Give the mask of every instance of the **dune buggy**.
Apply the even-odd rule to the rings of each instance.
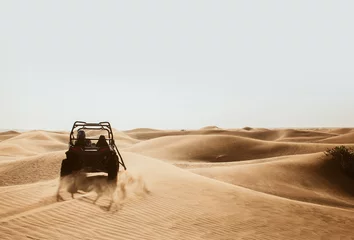
[[[115,143],[111,126],[109,122],[89,123],[77,121],[73,125],[69,139],[69,149],[65,152],[66,156],[66,159],[62,160],[60,172],[60,176],[63,177],[71,174],[74,172],[82,170],[89,173],[98,172],[103,172],[108,174],[108,180],[113,180],[117,178],[120,165],[126,170],[126,167],[122,157]]]

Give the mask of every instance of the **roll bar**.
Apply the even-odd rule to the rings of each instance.
[[[106,121],[104,122],[93,123],[89,123],[82,121],[75,121],[72,127],[69,138],[69,144],[70,146],[74,146],[74,140],[78,140],[77,139],[74,134],[75,130],[79,131],[80,130],[103,130],[107,131],[108,135],[108,144],[112,146],[113,150],[115,150],[117,154],[119,157],[119,164],[121,164],[124,168],[126,171],[126,167],[125,165],[122,157],[115,143],[112,129],[110,123]],[[91,140],[100,140],[97,138],[88,138]]]

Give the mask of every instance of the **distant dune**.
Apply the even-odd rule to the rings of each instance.
[[[216,126],[208,126],[201,128],[201,130],[219,130],[220,128]]]
[[[175,160],[198,161],[218,162],[235,161],[264,158],[287,155],[313,153],[323,151],[335,145],[327,144],[303,143],[287,143],[271,141],[267,141],[249,138],[219,134],[209,135],[191,135],[159,137],[136,144],[126,150],[162,159]]]
[[[11,131],[0,132],[0,239],[216,239],[354,239],[352,228],[354,221],[354,180],[344,175],[336,163],[326,157],[322,151],[340,144],[354,147],[354,130],[349,128],[317,129],[272,129],[245,127],[238,129],[225,129],[214,126],[208,126],[197,130],[162,130],[142,128],[125,131],[114,130],[114,136],[128,169],[119,173],[119,184],[118,199],[111,211],[105,209],[109,199],[104,197],[94,204],[95,193],[78,194],[72,200],[69,193],[63,193],[65,201],[57,202],[55,196],[57,190],[60,165],[68,146],[69,132],[56,132],[36,130],[23,132]],[[87,132],[87,136],[98,137],[101,133]]]
[[[318,142],[325,143],[339,144],[354,143],[354,132],[349,132],[347,133],[343,133],[345,134],[338,135],[324,139],[319,140]]]
[[[5,132],[0,132],[0,142],[16,136],[20,134],[19,132],[15,131],[3,131]]]

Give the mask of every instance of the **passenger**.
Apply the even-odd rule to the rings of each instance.
[[[87,147],[91,145],[91,141],[90,139],[86,139],[86,135],[84,131],[83,130],[79,130],[77,134],[77,139],[75,143],[75,146],[86,147]]]
[[[108,147],[108,145],[106,141],[106,139],[104,135],[100,135],[99,139],[96,144],[97,147]]]

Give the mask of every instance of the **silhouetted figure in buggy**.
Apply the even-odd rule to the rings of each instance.
[[[108,145],[106,139],[104,135],[100,135],[99,139],[96,144],[96,147],[108,147]]]
[[[91,145],[91,140],[87,139],[86,140],[86,136],[85,131],[81,130],[79,130],[77,134],[77,139],[75,143],[75,146],[84,147],[92,146]]]

